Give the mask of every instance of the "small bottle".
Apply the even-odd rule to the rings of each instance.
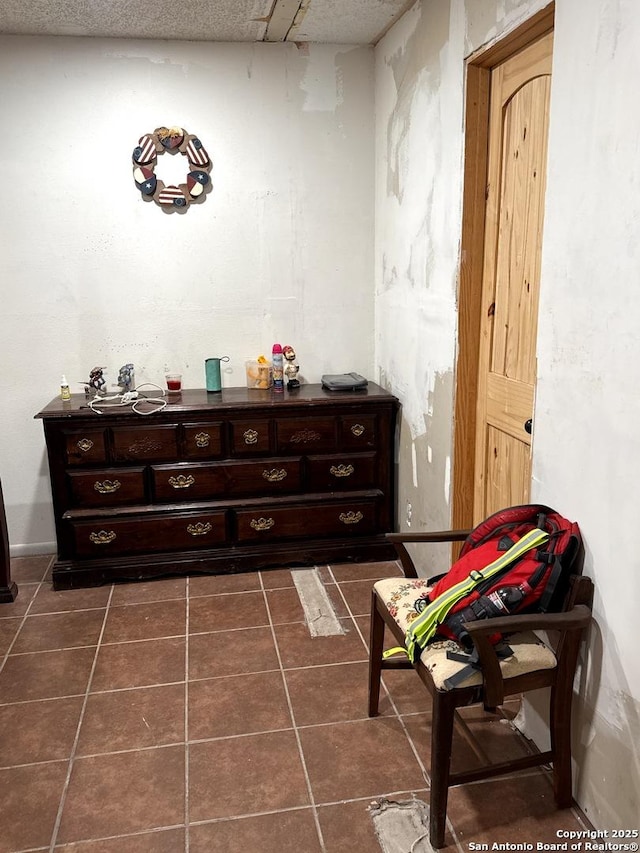
[[[61,379],[60,394],[61,400],[67,401],[71,399],[71,394],[68,382],[64,374]]]
[[[273,345],[272,352],[273,385],[273,391],[280,392],[284,391],[283,356],[282,346],[277,343]]]

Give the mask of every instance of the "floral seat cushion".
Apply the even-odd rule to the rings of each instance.
[[[425,579],[417,578],[394,578],[382,579],[374,584],[374,590],[404,634],[410,623],[419,616],[414,606],[416,599],[428,597],[430,587]],[[554,668],[556,664],[555,653],[532,631],[510,634],[505,638],[513,654],[499,662],[503,678],[510,678],[534,671]],[[460,647],[455,641],[444,639],[431,642],[421,654],[421,662],[429,671],[437,688],[441,690],[446,690],[445,682],[460,671],[467,664],[447,658],[447,651],[460,651]],[[482,681],[481,671],[472,671],[468,677],[456,686],[461,687],[479,685]]]

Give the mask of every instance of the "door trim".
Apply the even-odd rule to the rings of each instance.
[[[551,3],[494,45],[470,56],[466,64],[466,83],[463,202],[460,265],[458,280],[458,327],[453,449],[452,529],[472,528],[473,522],[474,482],[478,380],[477,366],[480,347],[480,318],[484,256],[484,241],[489,115],[490,70],[554,28],[555,3]]]

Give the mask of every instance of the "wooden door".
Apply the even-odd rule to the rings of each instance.
[[[540,266],[543,223],[553,33],[549,33],[491,69],[490,86],[488,169],[479,346],[473,515],[475,523],[502,507],[528,502],[531,471],[531,438],[536,376],[536,346]]]

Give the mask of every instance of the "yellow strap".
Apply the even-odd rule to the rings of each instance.
[[[408,653],[406,647],[397,646],[392,648],[385,650],[382,656],[384,660],[394,655],[399,653],[403,653],[408,658]]]

